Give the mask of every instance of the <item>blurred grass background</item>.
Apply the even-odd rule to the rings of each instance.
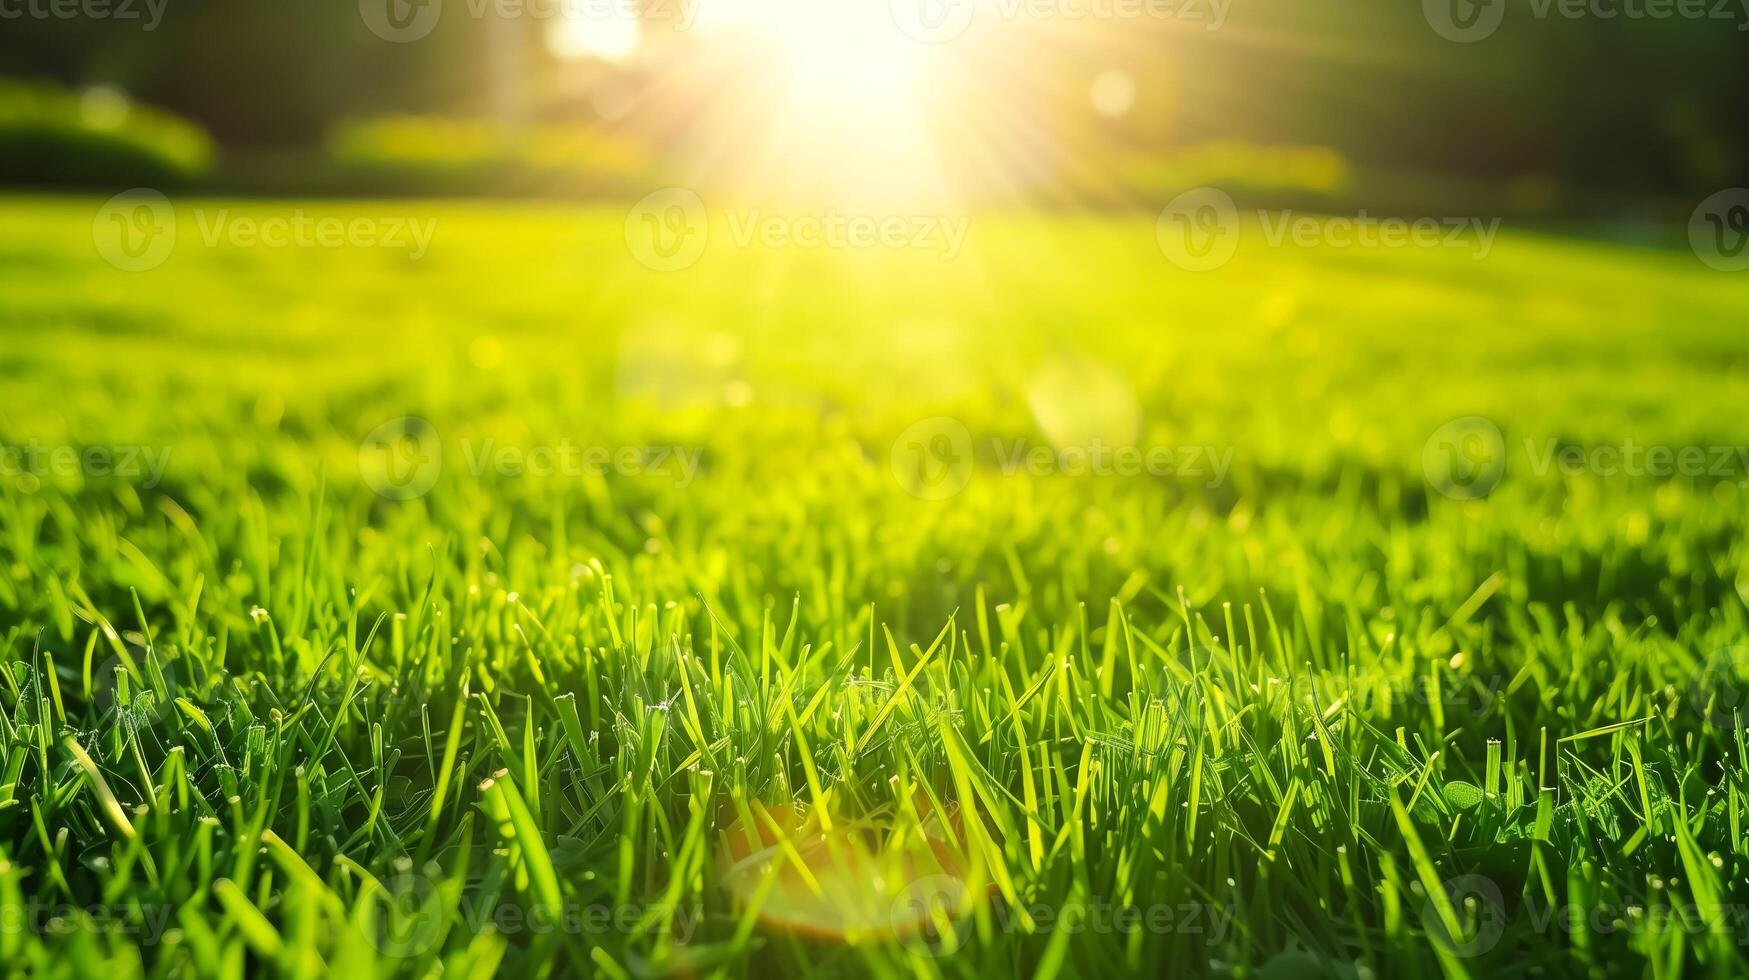
[[[1163,260],[1148,216],[979,212],[955,261],[928,250],[738,247],[719,216],[701,261],[682,275],[653,272],[628,254],[622,208],[542,202],[182,200],[182,236],[213,215],[434,218],[432,249],[196,247],[189,241],[149,274],[123,272],[92,254],[90,198],[33,196],[0,202],[0,446],[147,446],[168,455],[161,480],[8,466],[0,474],[0,701],[9,711],[0,882],[8,908],[74,901],[123,920],[0,932],[15,960],[45,974],[412,973],[619,967],[628,974],[1105,973],[1154,967],[1219,974],[1468,976],[1515,968],[1633,973],[1670,963],[1735,970],[1743,861],[1739,658],[1749,598],[1748,470],[1681,478],[1536,469],[1540,446],[1749,445],[1749,349],[1741,335],[1749,294],[1687,255],[1505,231],[1484,263],[1465,249],[1243,248],[1220,271],[1185,273]],[[891,920],[843,942],[797,929],[798,915],[857,922],[864,911],[787,885],[757,897],[719,855],[747,833],[747,808],[770,808],[831,885],[884,910],[909,877],[835,876],[800,814],[828,811],[896,863],[943,821],[905,809],[931,791],[994,836],[983,851],[939,845],[979,900],[949,958],[895,942]],[[997,443],[1058,447],[1088,433],[1231,452],[1227,478],[1003,473]],[[680,446],[700,452],[697,480],[614,472],[541,476],[467,464],[488,440],[503,446]],[[697,931],[480,929],[462,910],[534,907],[548,896],[697,910]],[[1450,501],[1431,486],[1423,455],[1440,425],[1466,414],[1490,418],[1506,436],[1506,471],[1486,500]],[[1222,932],[1033,929],[1013,911],[1089,901],[1212,903],[1238,918]],[[964,488],[946,502],[912,497],[891,459],[912,424],[941,415],[967,426],[975,452]],[[406,415],[427,421],[443,459],[430,492],[403,501],[376,492],[360,459],[373,431]],[[1484,879],[1501,897],[1461,913],[1502,923],[1479,953],[1456,953],[1429,910],[1447,883]],[[1533,911],[1552,904],[1654,915],[1679,927],[1552,934]],[[528,792],[528,821],[475,820],[507,792]],[[430,930],[427,943],[385,942],[376,913]],[[131,907],[177,915],[161,937],[125,925]],[[88,770],[140,828],[118,837]],[[102,637],[144,665],[131,689]],[[960,625],[965,643],[930,656],[944,625]],[[81,769],[50,727],[98,760]],[[554,881],[518,876],[540,854]],[[807,788],[815,757],[831,798]],[[1011,874],[1013,897],[977,883]]]
[[[781,128],[786,81],[645,11],[638,46],[614,57],[577,56],[540,17],[474,17],[454,1],[430,37],[394,45],[348,0],[273,5],[174,0],[153,28],[104,18],[7,20],[0,46],[0,449],[150,447],[166,464],[155,478],[0,464],[0,912],[46,901],[176,912],[173,933],[0,928],[0,965],[71,975],[431,975],[1101,975],[1143,971],[1362,976],[1736,971],[1746,864],[1742,638],[1749,627],[1749,468],[1673,477],[1540,468],[1549,448],[1749,447],[1749,293],[1675,244],[1698,201],[1749,174],[1747,35],[1734,20],[1508,17],[1486,42],[1454,45],[1411,3],[1235,2],[1220,30],[1182,21],[989,25],[917,103],[943,158],[944,201],[846,213],[966,222],[964,249],[784,247],[736,239],[749,209],[793,215],[758,193],[921,177],[893,165],[867,105],[820,104]],[[758,899],[729,865],[758,808],[815,855],[803,818],[858,828],[903,871],[923,841],[979,907],[954,910],[977,936],[956,959],[908,947],[891,920],[845,943],[798,935],[778,912],[843,913],[786,885]],[[1263,209],[1511,219],[1490,249],[1340,247],[1328,234],[1264,247]],[[1218,903],[1238,916],[1226,936],[989,927],[991,913],[1089,900]],[[1223,453],[1225,477],[1003,472],[1002,446],[1072,447],[1089,439]],[[463,921],[462,907],[525,909],[558,898],[701,909],[700,926],[541,936]],[[1202,274],[1167,261],[1154,218],[1163,202],[1199,185],[1226,188],[1244,210],[1233,260]],[[468,463],[487,444],[522,449],[567,444],[696,452],[698,474],[533,474]],[[642,265],[627,202],[671,184],[708,199],[704,253],[680,273]],[[430,249],[245,245],[210,225],[292,218],[431,223]],[[163,190],[179,227],[162,264],[130,273],[104,251],[107,195],[136,186]],[[1447,499],[1426,463],[1444,425],[1474,415],[1500,430],[1504,475],[1484,500]],[[919,500],[894,462],[917,426],[948,420],[971,436],[964,486],[947,501]],[[402,500],[371,485],[372,435],[410,416],[442,455],[430,491]],[[1437,897],[1478,874],[1496,889],[1506,938],[1471,958],[1440,939]],[[1693,914],[1697,929],[1552,932],[1525,911],[1549,905]],[[384,948],[374,886],[412,876],[426,891],[399,911],[436,929],[429,949]],[[833,881],[880,911],[902,879]]]

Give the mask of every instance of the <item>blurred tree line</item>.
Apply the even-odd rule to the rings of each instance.
[[[1749,2],[1726,9],[1706,0],[1707,18],[1566,17],[1526,0],[1510,2],[1500,29],[1480,43],[1457,44],[1437,34],[1418,0],[1233,0],[1221,30],[1193,22],[1135,20],[1112,26],[1126,43],[1062,43],[1031,62],[1015,98],[1077,136],[1143,154],[1222,140],[1329,147],[1358,167],[1486,181],[1525,181],[1630,195],[1641,191],[1690,196],[1749,181],[1749,132],[1742,109],[1749,82]],[[111,86],[198,122],[226,153],[316,148],[344,121],[407,113],[478,115],[504,112],[502,73],[506,37],[514,43],[518,87],[537,96],[514,111],[589,116],[595,103],[577,96],[580,68],[557,63],[540,40],[547,21],[531,17],[501,23],[468,15],[472,0],[453,0],[434,32],[416,43],[391,44],[367,30],[357,0],[165,0],[162,21],[150,32],[137,20],[16,17],[0,20],[0,76],[55,81],[70,87]],[[1137,81],[1134,108],[1112,120],[1093,114],[1080,80],[1116,67]],[[1622,11],[1624,0],[1590,0]]]

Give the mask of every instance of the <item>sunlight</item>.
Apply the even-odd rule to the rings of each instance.
[[[790,803],[767,804],[750,799],[742,817],[722,833],[716,861],[726,890],[742,905],[755,908],[762,924],[773,930],[807,936],[814,940],[902,941],[914,948],[952,951],[957,939],[950,923],[989,897],[988,881],[955,843],[963,839],[964,829],[957,807],[938,811],[925,793],[914,793],[908,819],[897,814],[853,819],[842,816],[825,818]]]
[[[785,36],[808,40],[817,45],[835,43],[835,35],[852,28],[868,33],[896,34],[887,4],[874,2],[821,3],[816,0],[703,0],[692,15],[691,24],[703,33],[739,29],[748,29],[769,37]]]
[[[745,30],[758,42],[770,46],[796,90],[821,100],[852,99],[840,108],[852,111],[909,89],[917,46],[896,29],[884,4],[834,4],[792,0],[719,0],[719,4],[702,7],[700,29]]]
[[[698,29],[726,41],[739,40],[757,51],[766,74],[781,82],[787,103],[782,109],[792,114],[804,107],[812,118],[803,121],[816,124],[844,118],[863,119],[916,113],[914,86],[919,46],[896,29],[884,4],[858,3],[835,4],[793,0],[717,0],[703,4],[698,15]]]
[[[1088,88],[1072,93],[1035,71],[1065,36],[1109,47],[1119,61],[1124,33],[1109,23],[1021,23],[999,20],[934,43],[898,20],[900,7],[883,0],[703,0],[668,30],[649,28],[636,56],[642,70],[637,97],[622,116],[662,138],[684,164],[680,180],[702,192],[731,193],[773,208],[810,208],[827,201],[843,209],[879,213],[937,211],[1064,179],[1067,162],[1061,142],[1036,123],[1040,108],[1076,100],[1088,115],[1115,118],[1130,113],[1137,82],[1122,70],[1109,70]]]
[[[816,0],[707,0],[699,24],[700,34],[716,49],[735,52],[727,84],[713,100],[709,138],[721,152],[720,166],[737,188],[774,205],[829,200],[847,208],[876,209],[940,207],[951,197],[929,109],[952,89],[939,75],[948,53],[917,42],[899,31],[885,2],[820,3]],[[952,101],[963,106],[968,101],[962,91]]]
[[[546,38],[548,47],[556,56],[569,60],[592,58],[610,62],[623,62],[637,52],[641,38],[640,22],[633,13],[616,4],[606,4],[597,9],[593,5],[581,16],[568,16],[555,19],[549,27]]]

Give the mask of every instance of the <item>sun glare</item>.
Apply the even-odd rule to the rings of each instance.
[[[828,195],[833,201],[862,202],[915,198],[932,185],[937,168],[919,92],[919,67],[927,51],[895,27],[886,3],[804,0],[704,0],[696,26],[702,43],[733,53],[733,70],[710,113],[715,131],[709,137],[724,155],[723,167],[740,174],[739,184],[769,200]]]
[[[910,100],[918,45],[896,30],[884,4],[822,2],[815,0],[709,0],[699,8],[697,27],[702,32],[724,38],[734,37],[765,50],[769,69],[783,74],[791,95],[835,107],[839,113],[853,114],[890,109],[894,102]]]
[[[681,23],[645,23],[643,40],[631,39],[640,68],[638,90],[623,115],[668,145],[688,186],[740,195],[770,205],[830,203],[855,209],[942,208],[1047,180],[1061,164],[1060,146],[1036,122],[1039,109],[1067,96],[1086,104],[1088,89],[1073,94],[1044,91],[1037,68],[1050,55],[1045,33],[1028,25],[995,20],[933,44],[899,20],[889,0],[701,0]],[[1112,116],[1126,114],[1135,95],[1129,76],[1114,75],[1095,87],[1093,110]],[[598,58],[607,40],[600,24],[586,21],[567,28],[559,41]]]
[[[610,62],[620,62],[629,59],[638,49],[642,34],[638,18],[614,4],[608,4],[599,10],[591,9],[585,16],[565,17],[554,20],[547,33],[547,46],[558,57],[573,60],[592,58]]]

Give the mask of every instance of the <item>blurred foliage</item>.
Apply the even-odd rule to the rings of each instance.
[[[0,80],[0,180],[23,183],[64,183],[80,185],[175,184],[207,172],[214,161],[212,144],[201,127],[167,112],[138,105],[112,89],[94,88],[77,94],[52,85]]]
[[[1376,0],[1339,4],[1255,0],[1232,6],[1220,30],[1168,19],[1108,24],[1113,38],[1063,22],[1027,31],[1026,70],[1000,80],[1003,107],[1067,136],[1062,151],[1077,157],[1104,144],[1147,155],[1236,140],[1255,145],[1328,146],[1360,172],[1435,174],[1474,182],[1594,190],[1602,196],[1541,195],[1594,214],[1664,193],[1679,203],[1749,179],[1749,133],[1739,119],[1749,87],[1749,36],[1733,18],[1538,17],[1531,5],[1511,4],[1500,30],[1479,44],[1451,44],[1430,27],[1420,3]],[[352,0],[313,0],[293,5],[177,0],[153,31],[113,21],[14,20],[0,34],[0,66],[13,75],[42,75],[73,87],[104,83],[199,121],[227,148],[319,151],[341,120],[406,114],[490,118],[498,112],[504,50],[513,49],[527,98],[515,109],[537,124],[589,124],[665,137],[690,125],[691,116],[666,120],[667,130],[635,115],[619,121],[600,114],[589,97],[602,83],[586,65],[556,60],[541,43],[547,20],[463,16],[455,4],[430,36],[415,44],[389,44],[368,31]],[[1096,118],[1086,88],[1100,71],[1127,71],[1138,83],[1135,107],[1119,119]],[[661,87],[681,73],[634,64],[626,70],[635,83]]]
[[[1233,140],[1226,140],[1191,147],[1169,154],[1130,153],[1116,163],[1123,183],[1140,191],[1165,198],[1186,187],[1219,186],[1230,191],[1298,191],[1330,195],[1347,190],[1351,178],[1350,167],[1340,154],[1323,147],[1261,146]]]
[[[519,188],[610,194],[640,187],[655,166],[648,148],[634,140],[581,125],[513,128],[486,121],[431,117],[401,116],[341,124],[328,142],[329,159],[342,178],[356,184],[373,185],[380,181],[387,187],[431,193],[454,193],[488,188],[505,192]]]

